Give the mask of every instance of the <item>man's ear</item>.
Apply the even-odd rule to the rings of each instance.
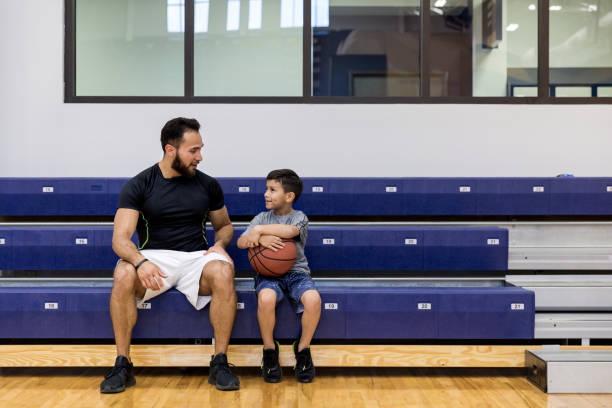
[[[176,152],[176,148],[170,144],[166,144],[164,148],[165,153],[168,154],[172,154]]]

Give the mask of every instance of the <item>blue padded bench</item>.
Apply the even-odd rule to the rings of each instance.
[[[304,193],[295,206],[310,216],[548,216],[574,215],[599,216],[612,215],[612,178],[304,178]],[[0,178],[0,216],[110,216],[114,214],[120,191],[127,178]],[[219,178],[231,216],[251,216],[264,210],[263,194],[265,190],[265,180],[261,178]]]
[[[534,334],[534,293],[517,287],[494,286],[468,287],[415,287],[400,281],[352,286],[346,282],[317,282],[323,304],[322,317],[314,338],[325,339],[532,339]],[[113,334],[109,311],[110,280],[102,284],[75,286],[0,286],[0,338],[22,339],[27,338],[58,338],[111,339]],[[183,338],[213,338],[207,308],[197,312],[178,291],[173,289],[147,303],[139,312],[138,321],[133,333],[134,338],[160,339]],[[232,335],[234,339],[260,339],[256,316],[257,300],[250,280],[237,283],[238,309]],[[275,338],[292,339],[299,335],[299,320],[285,299],[279,306]]]
[[[309,232],[306,253],[311,269],[325,271],[379,271],[383,270],[440,271],[505,271],[508,266],[508,231],[502,228],[492,227],[394,227],[311,226]],[[113,270],[117,259],[112,250],[112,226],[40,226],[0,227],[0,270]],[[238,249],[234,244],[246,227],[236,227],[233,244],[227,250],[234,260],[237,270],[250,270],[247,251]],[[208,229],[208,239],[212,243],[213,233]]]

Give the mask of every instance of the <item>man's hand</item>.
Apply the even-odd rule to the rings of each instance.
[[[281,249],[284,248],[284,244],[281,238],[278,237],[273,235],[262,235],[259,240],[259,244],[264,247],[268,248],[274,251],[275,252],[279,250],[277,249]]]
[[[232,265],[233,267],[234,263],[232,259],[221,245],[217,244],[215,244],[207,250],[204,254],[205,255],[211,253],[217,253],[222,255],[226,257]]]
[[[146,261],[137,269],[137,274],[144,288],[153,290],[158,291],[163,287],[163,283],[162,278],[167,278],[167,276],[161,271],[157,265],[150,261]]]

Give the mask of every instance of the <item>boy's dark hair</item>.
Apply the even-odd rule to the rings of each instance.
[[[275,180],[281,184],[285,193],[289,192],[293,192],[295,195],[294,203],[297,201],[301,194],[303,189],[303,182],[299,177],[293,170],[287,169],[272,170],[267,176],[266,180]]]
[[[199,131],[200,125],[196,119],[191,119],[182,117],[178,117],[170,120],[165,124],[161,131],[161,143],[162,149],[165,153],[165,145],[169,144],[177,148],[179,147],[182,141],[184,132],[187,130]]]

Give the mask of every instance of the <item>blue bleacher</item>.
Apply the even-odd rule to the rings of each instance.
[[[612,214],[612,178],[304,178],[304,193],[295,206],[310,216],[547,216],[553,215],[600,216]],[[45,178],[0,178],[0,216],[109,216],[114,214],[119,193],[127,178],[94,179],[76,178],[57,179]],[[225,192],[227,206],[232,216],[251,216],[264,209],[263,197],[266,181],[262,178],[218,178]]]
[[[612,178],[304,178],[304,193],[296,206],[311,217],[423,217],[438,216],[461,217],[498,216],[606,216],[612,214]],[[365,285],[350,281],[330,285],[316,281],[324,302],[322,318],[315,337],[323,339],[533,339],[534,321],[534,295],[531,291],[505,286],[479,286],[430,287],[372,281]],[[469,275],[476,271],[505,271],[508,267],[508,230],[496,227],[376,225],[349,225],[345,224],[310,225],[306,256],[313,271],[371,272],[416,271],[422,276],[438,271],[457,271]],[[7,285],[0,279],[0,338],[62,338],[107,339],[113,337],[108,306],[111,282],[107,280],[100,285],[47,286]],[[27,271],[111,271],[118,259],[111,249],[112,225],[28,225],[0,224],[0,270]],[[16,179],[0,178],[0,216],[59,216],[110,216],[114,214],[119,193],[127,178]],[[146,339],[185,338],[209,338],[213,336],[207,310],[196,312],[179,291],[171,291],[149,302],[150,308],[141,310],[133,338]],[[261,178],[220,178],[230,216],[250,217],[264,209],[265,180]],[[239,308],[232,336],[236,339],[259,339],[252,282],[241,281],[237,287]],[[299,334],[299,319],[285,300],[279,307],[275,338],[294,339]],[[250,270],[246,252],[234,245],[246,226],[237,226],[233,244],[227,249],[240,272]],[[58,305],[58,309],[45,309],[45,303]],[[207,235],[211,241],[214,233],[209,228]]]
[[[520,288],[506,287],[417,287],[374,285],[357,287],[335,282],[319,287],[323,304],[321,320],[314,338],[322,339],[533,339],[534,293]],[[41,338],[109,339],[114,337],[108,308],[110,281],[103,286],[0,286],[0,338],[26,339]],[[213,334],[207,310],[196,311],[180,292],[173,289],[149,301],[147,307],[140,310],[133,337],[139,339],[212,338]],[[257,321],[257,300],[251,281],[237,283],[238,309],[232,335],[233,339],[256,339],[260,337]],[[279,339],[295,339],[299,334],[299,321],[286,298],[279,306],[275,337]]]
[[[506,229],[494,227],[394,227],[375,226],[365,227],[341,226],[311,226],[305,252],[311,269],[319,271],[435,271],[468,270],[500,271],[507,270],[508,258],[508,233]],[[112,249],[112,226],[0,226],[0,261],[0,270],[112,270],[118,259]],[[238,249],[235,243],[246,227],[236,227],[233,242],[227,249],[234,262],[237,270],[251,270],[246,251]],[[214,241],[213,231],[209,228],[207,232],[209,243]]]

